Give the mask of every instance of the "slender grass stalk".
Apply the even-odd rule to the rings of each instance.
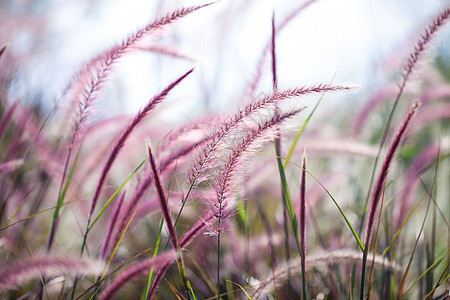
[[[442,273],[435,286],[430,292],[427,296],[428,296],[430,300],[434,298],[433,297],[436,290],[444,281],[445,283],[450,276],[450,275],[449,275],[447,274],[448,272],[450,265],[450,263],[447,263],[447,265]],[[442,297],[446,296],[448,296],[448,291],[447,289],[442,295]],[[433,299],[440,299],[441,297],[441,296],[439,296],[435,298]],[[447,275],[445,277],[446,273]]]
[[[431,251],[429,259],[430,263],[429,262],[428,265],[432,263],[431,262],[435,260],[435,256],[436,248],[435,249],[436,241],[436,223],[437,207],[436,202],[435,202],[432,209],[432,218],[431,247],[430,251]],[[435,195],[433,195],[434,199],[436,199],[437,191],[437,187],[433,189],[433,188],[436,184],[438,167],[439,162],[440,161],[436,160],[436,165],[433,183],[433,185],[430,192]],[[431,291],[431,284],[432,284],[434,275],[434,270],[432,269],[429,274],[427,280],[430,284],[427,288],[426,292]],[[440,146],[438,149],[438,158],[440,155]]]
[[[299,214],[300,220],[300,233],[301,255],[302,282],[303,298],[306,300],[306,245],[305,241],[306,227],[306,221],[305,223],[306,215],[306,157],[306,149],[303,156],[302,172],[301,173],[300,196],[300,210]]]
[[[249,294],[245,289],[245,288],[240,285],[237,283],[233,281],[229,280],[227,281],[238,286],[244,293],[249,300],[252,300],[252,298]]]
[[[276,44],[275,42],[276,38],[275,17],[275,11],[273,11],[272,16],[271,29],[272,27],[271,44],[271,51],[272,65],[271,63],[272,71],[272,79],[273,89],[275,92],[278,88],[277,72],[276,53]]]
[[[368,289],[367,292],[369,298],[372,286],[374,273],[375,268],[374,268],[376,253],[376,251],[378,243],[378,239],[379,231],[383,209],[384,201],[384,190],[383,193],[381,197],[380,211],[379,211],[377,227],[376,232],[374,249],[371,266],[370,278],[369,279]]]
[[[275,11],[273,11],[272,15],[271,30],[272,28],[270,46],[271,57],[272,83],[272,87],[274,92],[278,90],[277,70],[276,51],[276,38],[275,15]],[[288,217],[286,211],[286,209],[283,190],[282,189],[283,207],[284,233],[285,245],[285,258],[287,262],[290,258],[289,242]],[[277,135],[274,141],[274,145],[281,153],[281,132],[279,126],[277,129]],[[288,280],[287,284],[288,288],[288,294],[292,293],[290,290],[291,288],[290,277],[288,273]],[[275,114],[279,114],[279,108],[277,103],[275,109]],[[263,53],[262,59],[264,59],[264,51]],[[262,61],[259,66],[262,67]],[[256,87],[256,81],[253,89]],[[258,76],[256,79],[259,80]]]
[[[220,237],[221,231],[219,231],[217,235],[217,275],[216,273],[217,279],[217,300],[220,300],[221,291],[220,282],[220,242]],[[219,229],[220,227],[220,223],[221,219],[219,217],[218,224]]]

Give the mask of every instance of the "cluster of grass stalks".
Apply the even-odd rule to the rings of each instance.
[[[450,84],[433,65],[419,65],[435,37],[450,19],[450,8],[445,9],[432,20],[412,49],[397,80],[346,111],[315,113],[335,93],[344,97],[357,87],[344,83],[294,87],[284,90],[278,88],[276,35],[314,1],[308,1],[279,23],[273,15],[272,27],[253,80],[249,83],[240,109],[229,115],[204,117],[175,129],[152,121],[152,114],[179,85],[187,85],[194,68],[177,75],[132,118],[121,116],[95,123],[92,110],[120,59],[157,31],[198,10],[206,10],[208,5],[179,9],[151,22],[117,45],[93,58],[75,74],[65,90],[57,107],[48,113],[12,99],[8,92],[13,75],[1,70],[0,137],[0,296],[5,299],[208,299],[373,299],[443,299],[449,297],[450,257],[449,152]],[[267,59],[271,64],[272,85],[263,96],[255,95]],[[11,67],[9,48],[0,44],[0,65]],[[160,47],[156,53],[174,55],[173,51]]]

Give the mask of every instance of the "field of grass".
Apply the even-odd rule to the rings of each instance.
[[[0,45],[0,295],[3,299],[370,299],[448,299],[450,288],[450,163],[450,71],[440,59],[429,55],[450,17],[450,6],[435,16],[416,41],[411,41],[410,53],[390,83],[361,101],[338,110],[325,109],[326,101],[336,96],[346,99],[359,88],[353,84],[328,82],[279,90],[277,67],[277,35],[315,1],[309,1],[283,20],[272,19],[272,28],[253,77],[242,94],[241,107],[227,114],[207,114],[176,128],[152,118],[160,110],[171,109],[163,103],[180,86],[189,84],[195,68],[178,73],[133,116],[121,115],[96,120],[96,105],[121,61],[154,33],[215,4],[182,8],[161,16],[116,45],[92,58],[72,78],[51,110],[11,97],[15,58],[7,43]],[[154,53],[178,59],[185,54],[161,47]],[[272,84],[263,88],[264,94],[256,92],[263,76],[270,76]]]

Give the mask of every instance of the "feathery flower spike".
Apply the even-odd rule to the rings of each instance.
[[[176,234],[175,228],[173,224],[170,212],[167,201],[161,182],[159,174],[150,146],[148,146],[148,151],[151,168],[155,185],[160,203],[160,206],[169,231],[169,236],[174,249],[177,249],[178,245],[178,240]]]
[[[396,152],[401,142],[405,136],[408,127],[413,117],[417,111],[420,105],[420,102],[415,101],[410,110],[402,124],[391,145],[386,155],[384,162],[380,171],[379,176],[375,188],[373,192],[371,203],[368,215],[368,221],[366,229],[366,235],[365,250],[368,251],[370,245],[370,241],[376,213],[377,207],[383,191],[385,185],[388,172]]]

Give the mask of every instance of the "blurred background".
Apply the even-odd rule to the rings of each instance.
[[[271,22],[273,12],[277,26],[294,10],[306,1],[281,0],[277,1],[223,0],[190,15],[154,34],[140,48],[121,57],[96,104],[96,109],[105,115],[135,112],[147,102],[150,97],[190,68],[195,67],[195,73],[175,89],[165,104],[168,108],[162,118],[176,122],[181,122],[207,112],[223,112],[235,108],[243,100],[247,86],[255,76],[259,59],[271,36]],[[396,78],[419,36],[433,17],[450,3],[443,0],[420,1],[402,0],[397,1],[319,0],[313,3],[277,34],[276,46],[279,89],[322,83],[356,84],[361,88],[350,97],[345,94],[345,102],[362,101],[371,93]],[[11,99],[32,102],[49,111],[59,100],[63,90],[76,71],[97,54],[119,43],[129,35],[157,18],[182,7],[201,4],[208,1],[104,0],[87,1],[77,0],[0,0],[0,44],[8,43],[5,59],[0,60],[1,76],[13,73],[7,92]],[[443,70],[450,68],[450,30],[447,28],[439,34],[432,51],[438,51],[434,62]],[[272,85],[269,57],[266,57],[263,76],[256,93],[270,92]]]

